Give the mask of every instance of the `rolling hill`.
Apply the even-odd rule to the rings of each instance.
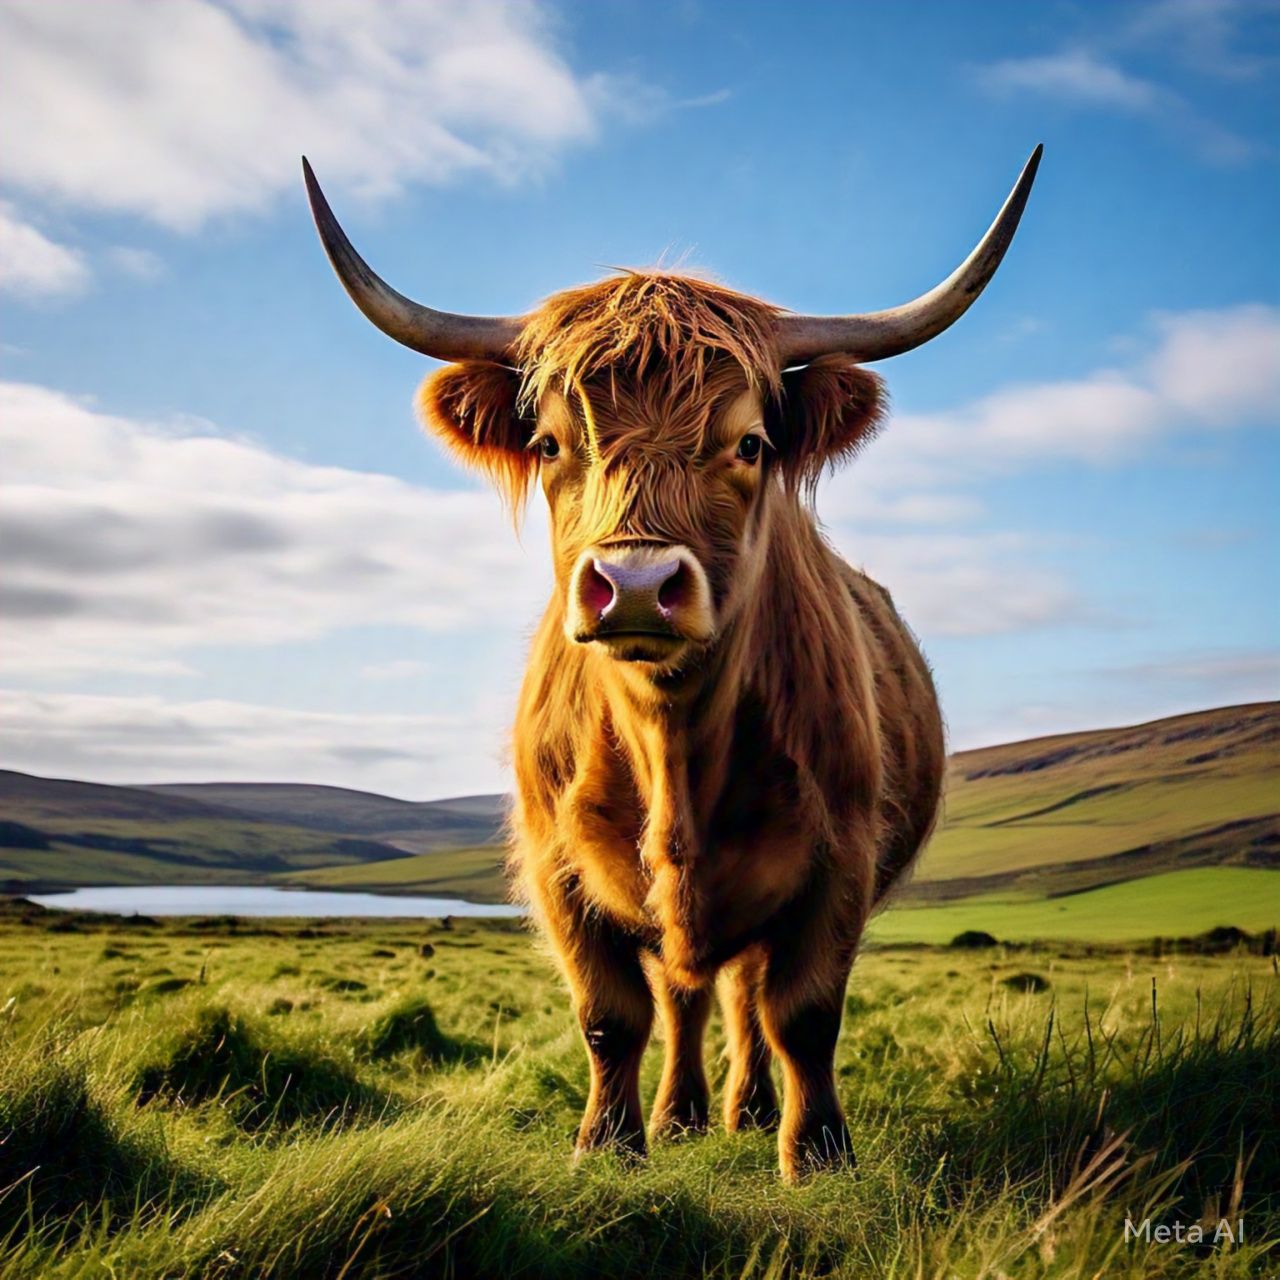
[[[314,830],[377,838],[415,852],[497,843],[506,812],[505,795],[483,795],[428,802],[412,802],[344,788],[290,784],[211,783],[207,784],[169,784],[136,789],[161,797],[200,802],[273,822]]]
[[[0,770],[0,891],[29,891],[98,884],[199,883],[248,883],[266,881],[276,874],[335,865],[389,860],[407,856],[403,850],[381,840],[309,829],[216,804],[148,790],[45,778]]]
[[[1161,875],[1161,902],[1205,894],[1205,881],[1185,874],[1215,867],[1257,872],[1280,868],[1280,702],[1208,710],[1136,726],[1051,737],[954,754],[951,760],[945,818],[910,883],[899,892],[894,932],[939,933],[957,919],[949,907],[1044,903]],[[284,784],[217,783],[117,788],[0,771],[0,891],[116,883],[279,883],[382,893],[449,894],[496,902],[505,896],[499,840],[506,800],[495,794],[416,803],[342,788]],[[1227,876],[1235,902],[1257,894],[1274,917],[1272,881]],[[1064,927],[1072,911],[1028,916],[1028,930],[1056,922]],[[1111,910],[1131,899],[1113,892]],[[1105,905],[1081,900],[1087,912]]]
[[[959,753],[951,758],[944,818],[905,894],[908,899],[947,900],[984,893],[1017,891],[1033,896],[1076,891],[1173,870],[1216,865],[1280,867],[1280,702],[1209,710],[1124,728],[1058,736]]]

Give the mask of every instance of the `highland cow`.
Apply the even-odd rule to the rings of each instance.
[[[524,317],[470,317],[434,311],[393,291],[355,254],[307,166],[307,184],[321,238],[341,281],[368,319],[399,342],[448,363],[425,380],[419,402],[422,419],[463,461],[488,473],[515,507],[537,481],[549,504],[555,588],[533,643],[513,731],[516,790],[510,868],[565,972],[590,1060],[591,1089],[576,1148],[647,1149],[638,1078],[656,1004],[664,1026],[665,1062],[648,1129],[654,1139],[706,1128],[710,1104],[701,1041],[718,983],[731,1063],[722,1108],[727,1129],[778,1125],[783,1177],[852,1162],[851,1141],[834,1083],[833,1060],[849,972],[868,917],[910,868],[936,821],[944,770],[944,730],[928,665],[885,590],[837,556],[814,521],[812,494],[821,472],[853,456],[882,423],[882,381],[863,365],[918,347],[959,318],[994,274],[1016,229],[1040,159],[1038,147],[985,238],[949,279],[917,300],[884,312],[836,317],[800,316],[704,280],[665,271],[629,271],[555,296]],[[783,1070],[780,1112],[770,1069],[775,1055]]]

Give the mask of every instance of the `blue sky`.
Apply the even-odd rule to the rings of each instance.
[[[324,263],[303,202],[297,156],[308,153],[356,244],[398,287],[449,310],[512,312],[614,265],[684,262],[799,311],[858,311],[905,301],[945,276],[983,232],[1035,142],[1047,151],[1022,229],[994,285],[955,330],[884,366],[896,412],[878,441],[820,492],[818,509],[838,547],[888,585],[934,661],[956,747],[1277,695],[1277,418],[1280,414],[1280,261],[1276,252],[1280,4],[1223,0],[1090,4],[383,3],[342,0],[0,1],[7,89],[0,111],[0,245],[3,591],[3,766],[107,780],[235,778],[328,781],[423,798],[505,786],[502,752],[525,640],[547,590],[545,526],[535,507],[517,540],[492,496],[415,430],[409,400],[429,363],[382,338],[348,304]]]

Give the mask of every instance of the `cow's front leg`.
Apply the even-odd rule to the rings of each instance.
[[[833,1058],[841,1020],[840,994],[830,993],[821,998],[797,1001],[783,999],[773,1008],[767,996],[764,1006],[767,1032],[782,1064],[784,1076],[782,1117],[779,1129],[779,1162],[784,1180],[797,1183],[809,1172],[851,1166],[855,1163],[849,1131],[834,1087]]]
[[[709,1094],[703,1061],[703,1037],[711,1006],[710,990],[689,990],[670,982],[657,964],[652,973],[654,991],[663,1021],[665,1048],[663,1072],[651,1115],[651,1136],[656,1139],[706,1130],[708,1120]]]
[[[639,1090],[639,1071],[652,1020],[652,998],[641,964],[639,948],[634,937],[598,913],[587,913],[574,886],[549,877],[550,882],[535,886],[535,900],[567,978],[589,1058],[590,1089],[576,1144],[576,1155],[608,1145],[636,1156],[645,1154],[646,1145]]]
[[[634,943],[607,923],[597,919],[584,926],[588,932],[576,939],[575,1007],[590,1060],[590,1092],[576,1142],[576,1155],[607,1145],[639,1157],[646,1153],[646,1144],[639,1088],[640,1063],[649,1037],[652,1015],[652,999]]]
[[[834,1057],[842,1016],[845,991],[860,928],[836,920],[831,905],[839,902],[839,895],[830,895],[827,907],[818,904],[801,929],[788,929],[768,949],[759,1004],[763,1029],[783,1068],[783,1104],[779,1135],[780,1168],[785,1181],[796,1182],[812,1171],[850,1167],[855,1163],[849,1131],[835,1088]]]

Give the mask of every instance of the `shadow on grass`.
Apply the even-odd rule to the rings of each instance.
[[[390,1109],[393,1099],[361,1082],[350,1065],[327,1052],[321,1045],[303,1046],[283,1040],[256,1022],[223,1006],[202,1006],[171,1035],[137,1077],[140,1105],[153,1100],[182,1105],[216,1100],[240,1128],[252,1131],[311,1119],[341,1124]]]
[[[54,1225],[62,1231],[132,1220],[140,1207],[163,1205],[166,1216],[186,1216],[223,1189],[217,1180],[197,1175],[171,1158],[159,1140],[124,1130],[120,1117],[93,1095],[84,1065],[73,1060],[49,1058],[9,1080],[0,1101],[0,1235]]]

